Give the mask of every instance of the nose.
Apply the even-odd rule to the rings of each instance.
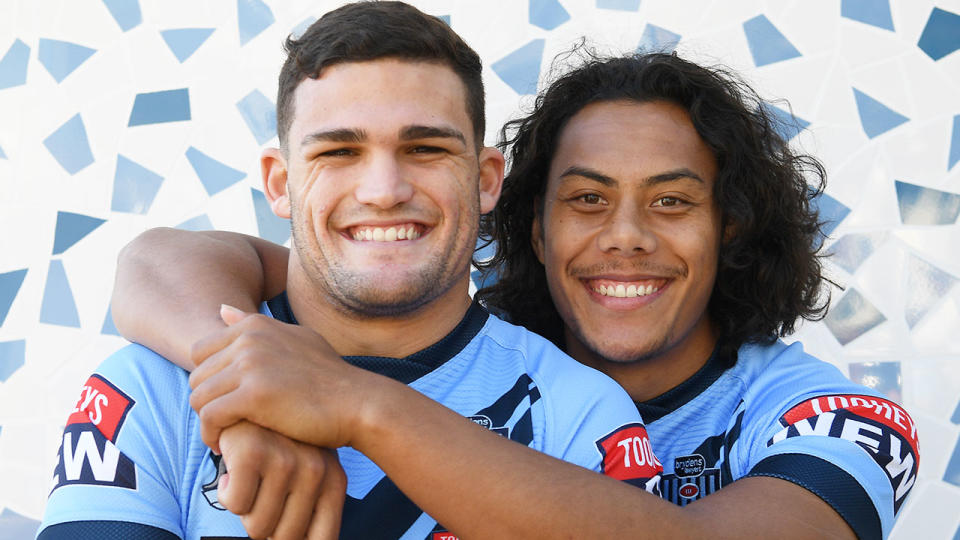
[[[414,193],[413,185],[407,181],[403,169],[393,155],[375,155],[370,157],[370,161],[358,180],[355,192],[355,197],[361,204],[374,206],[383,209],[388,209],[409,201]]]
[[[627,257],[642,253],[651,253],[656,250],[658,241],[655,233],[646,221],[641,208],[633,202],[623,202],[612,211],[597,239],[599,248],[604,252]]]

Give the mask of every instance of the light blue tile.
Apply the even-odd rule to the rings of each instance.
[[[911,254],[906,263],[906,290],[911,292],[906,295],[904,313],[908,325],[911,329],[921,320],[942,300],[947,296],[950,290],[958,282],[957,278],[929,263]]]
[[[58,211],[52,255],[57,255],[61,254],[85,237],[91,232],[103,224],[105,220],[85,215],[62,211]]]
[[[596,4],[597,8],[606,9],[610,9],[628,11],[638,11],[641,1],[642,0],[597,0]]]
[[[81,117],[78,113],[60,127],[43,141],[44,145],[56,160],[71,176],[95,162],[91,151],[86,131]]]
[[[0,382],[6,382],[11,375],[24,364],[25,358],[25,340],[15,340],[17,341],[0,342]]]
[[[26,268],[22,269],[0,274],[0,325],[1,327],[18,293],[27,272]]]
[[[932,11],[918,42],[918,47],[934,60],[938,60],[950,54],[960,48],[960,15],[935,7]]]
[[[841,345],[845,345],[877,326],[886,320],[886,317],[854,288],[850,288],[845,295],[832,305],[828,314],[824,320],[825,324]]]
[[[17,39],[11,46],[0,61],[0,89],[18,86],[25,84],[26,80],[30,49],[23,41]]]
[[[182,28],[180,29],[172,29],[161,31],[161,35],[166,43],[168,47],[181,64],[188,59],[209,37],[214,32],[215,28]]]
[[[191,231],[196,231],[213,230],[214,228],[210,219],[205,213],[187,220],[176,226],[179,229]]]
[[[142,16],[140,6],[138,0],[103,0],[106,7],[121,29],[125,32],[141,24],[142,20]]]
[[[133,126],[191,120],[191,115],[189,92],[187,88],[171,90],[137,94],[129,120],[128,126]]]
[[[254,90],[242,99],[236,106],[248,127],[258,143],[262,145],[277,135],[276,118],[276,107],[274,103],[258,90]]]
[[[794,115],[788,111],[773,105],[764,103],[763,106],[767,113],[775,119],[774,127],[777,132],[784,140],[789,141],[810,125],[810,122]]]
[[[108,310],[105,316],[103,324],[100,331],[101,335],[110,335],[121,336],[115,325],[115,323],[112,317],[112,307],[108,306]]]
[[[570,19],[570,15],[558,0],[528,0],[529,22],[534,25],[548,30],[552,30]]]
[[[77,310],[71,288],[68,281],[62,261],[55,259],[50,262],[44,294],[41,307],[40,322],[50,324],[80,328],[80,324]]]
[[[68,42],[41,38],[38,47],[38,58],[40,62],[58,83],[62,82],[65,78],[95,53],[95,49]]]
[[[33,539],[40,525],[40,522],[17,513],[6,507],[0,515],[0,536],[10,539]]]
[[[895,184],[902,223],[909,225],[947,225],[955,223],[960,213],[960,194],[945,192],[896,180]]]
[[[950,149],[948,161],[948,170],[952,169],[960,159],[960,114],[953,117],[953,124]]]
[[[493,71],[508,85],[516,92],[521,95],[536,94],[537,86],[545,43],[545,39],[535,39],[491,65]]]
[[[743,23],[743,27],[754,62],[757,67],[801,56],[801,54],[783,34],[763,15],[759,15]]]
[[[832,232],[850,212],[850,208],[835,199],[826,193],[822,193],[812,201],[818,212],[821,222],[824,222],[822,229],[823,234],[829,236]]]
[[[111,211],[141,214],[147,213],[163,181],[163,177],[147,169],[141,165],[119,154],[118,157],[114,180]]]
[[[868,138],[874,138],[908,121],[909,119],[884,105],[875,99],[853,87],[856,102],[862,126]]]
[[[841,7],[841,16],[853,20],[884,29],[894,31],[894,27],[890,7],[889,0],[842,0]]]
[[[278,217],[273,213],[269,203],[263,193],[257,189],[251,188],[251,193],[260,237],[278,244],[283,244],[289,239],[291,226],[289,220]]]
[[[951,422],[956,424],[960,424],[960,402],[959,400],[951,418]]]
[[[953,540],[960,540],[960,526],[958,526],[957,530],[956,530],[952,539]]]
[[[436,17],[438,18],[444,22],[449,26],[451,25],[451,16],[449,15],[440,15]]]
[[[295,39],[299,39],[309,28],[317,19],[316,17],[310,16],[304,20],[295,27],[291,32],[292,37]]]
[[[647,24],[637,48],[637,52],[673,52],[681,39],[681,35],[677,34],[653,24]]]
[[[864,234],[846,234],[829,247],[830,260],[851,274],[855,273],[860,266],[886,239],[888,235],[884,233],[868,233]]]
[[[274,16],[270,8],[262,0],[237,0],[238,26],[241,46],[245,44],[258,35],[271,25],[275,20]]]
[[[207,192],[211,196],[238,182],[247,176],[245,172],[234,169],[212,158],[192,146],[186,152],[187,158]]]
[[[944,481],[956,486],[960,487],[960,437],[958,440],[953,450],[952,455],[946,468],[943,478]]]
[[[853,382],[864,385],[879,392],[889,399],[898,402],[902,402],[902,389],[901,362],[858,362],[849,364],[849,377]]]
[[[5,159],[7,159],[7,157],[5,153],[2,148],[1,146],[0,148],[0,158]]]

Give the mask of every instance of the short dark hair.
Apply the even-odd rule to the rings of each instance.
[[[473,125],[477,147],[481,147],[485,130],[484,92],[482,78],[482,64],[479,56],[443,21],[402,2],[384,1],[380,2],[358,2],[346,5],[327,13],[314,23],[298,38],[288,37],[285,43],[287,58],[280,72],[277,102],[277,127],[281,147],[286,148],[287,137],[294,112],[294,91],[305,78],[317,78],[325,67],[340,63],[369,61],[385,58],[394,58],[441,63],[451,68],[464,83],[467,95],[466,108]]]
[[[488,275],[494,272],[497,282],[478,291],[478,297],[496,312],[562,345],[563,323],[550,297],[544,269],[531,247],[531,231],[535,212],[541,212],[550,166],[562,129],[576,113],[591,103],[618,100],[641,102],[666,101],[685,107],[699,136],[713,152],[719,166],[713,194],[721,213],[722,227],[732,232],[721,245],[717,276],[707,310],[719,333],[721,353],[731,359],[744,342],[770,342],[792,332],[799,317],[817,321],[825,315],[830,296],[821,294],[822,268],[818,249],[823,238],[814,199],[824,188],[825,170],[814,157],[795,154],[777,130],[784,127],[761,98],[738,77],[722,68],[701,66],[672,54],[650,53],[611,58],[599,57],[582,46],[566,58],[582,58],[582,65],[561,76],[538,96],[529,115],[508,122],[501,131],[501,148],[508,154],[510,167],[497,208],[482,219],[481,235],[496,241],[495,255],[488,261],[474,261]]]

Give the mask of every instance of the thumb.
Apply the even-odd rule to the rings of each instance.
[[[220,315],[223,321],[229,326],[237,323],[244,319],[248,314],[238,308],[225,304],[221,304],[220,311]]]

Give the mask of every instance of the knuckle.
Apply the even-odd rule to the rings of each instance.
[[[246,514],[246,515],[240,517],[245,529],[250,537],[256,540],[267,538],[271,531],[269,530],[265,520],[261,518],[261,516],[254,514]]]

